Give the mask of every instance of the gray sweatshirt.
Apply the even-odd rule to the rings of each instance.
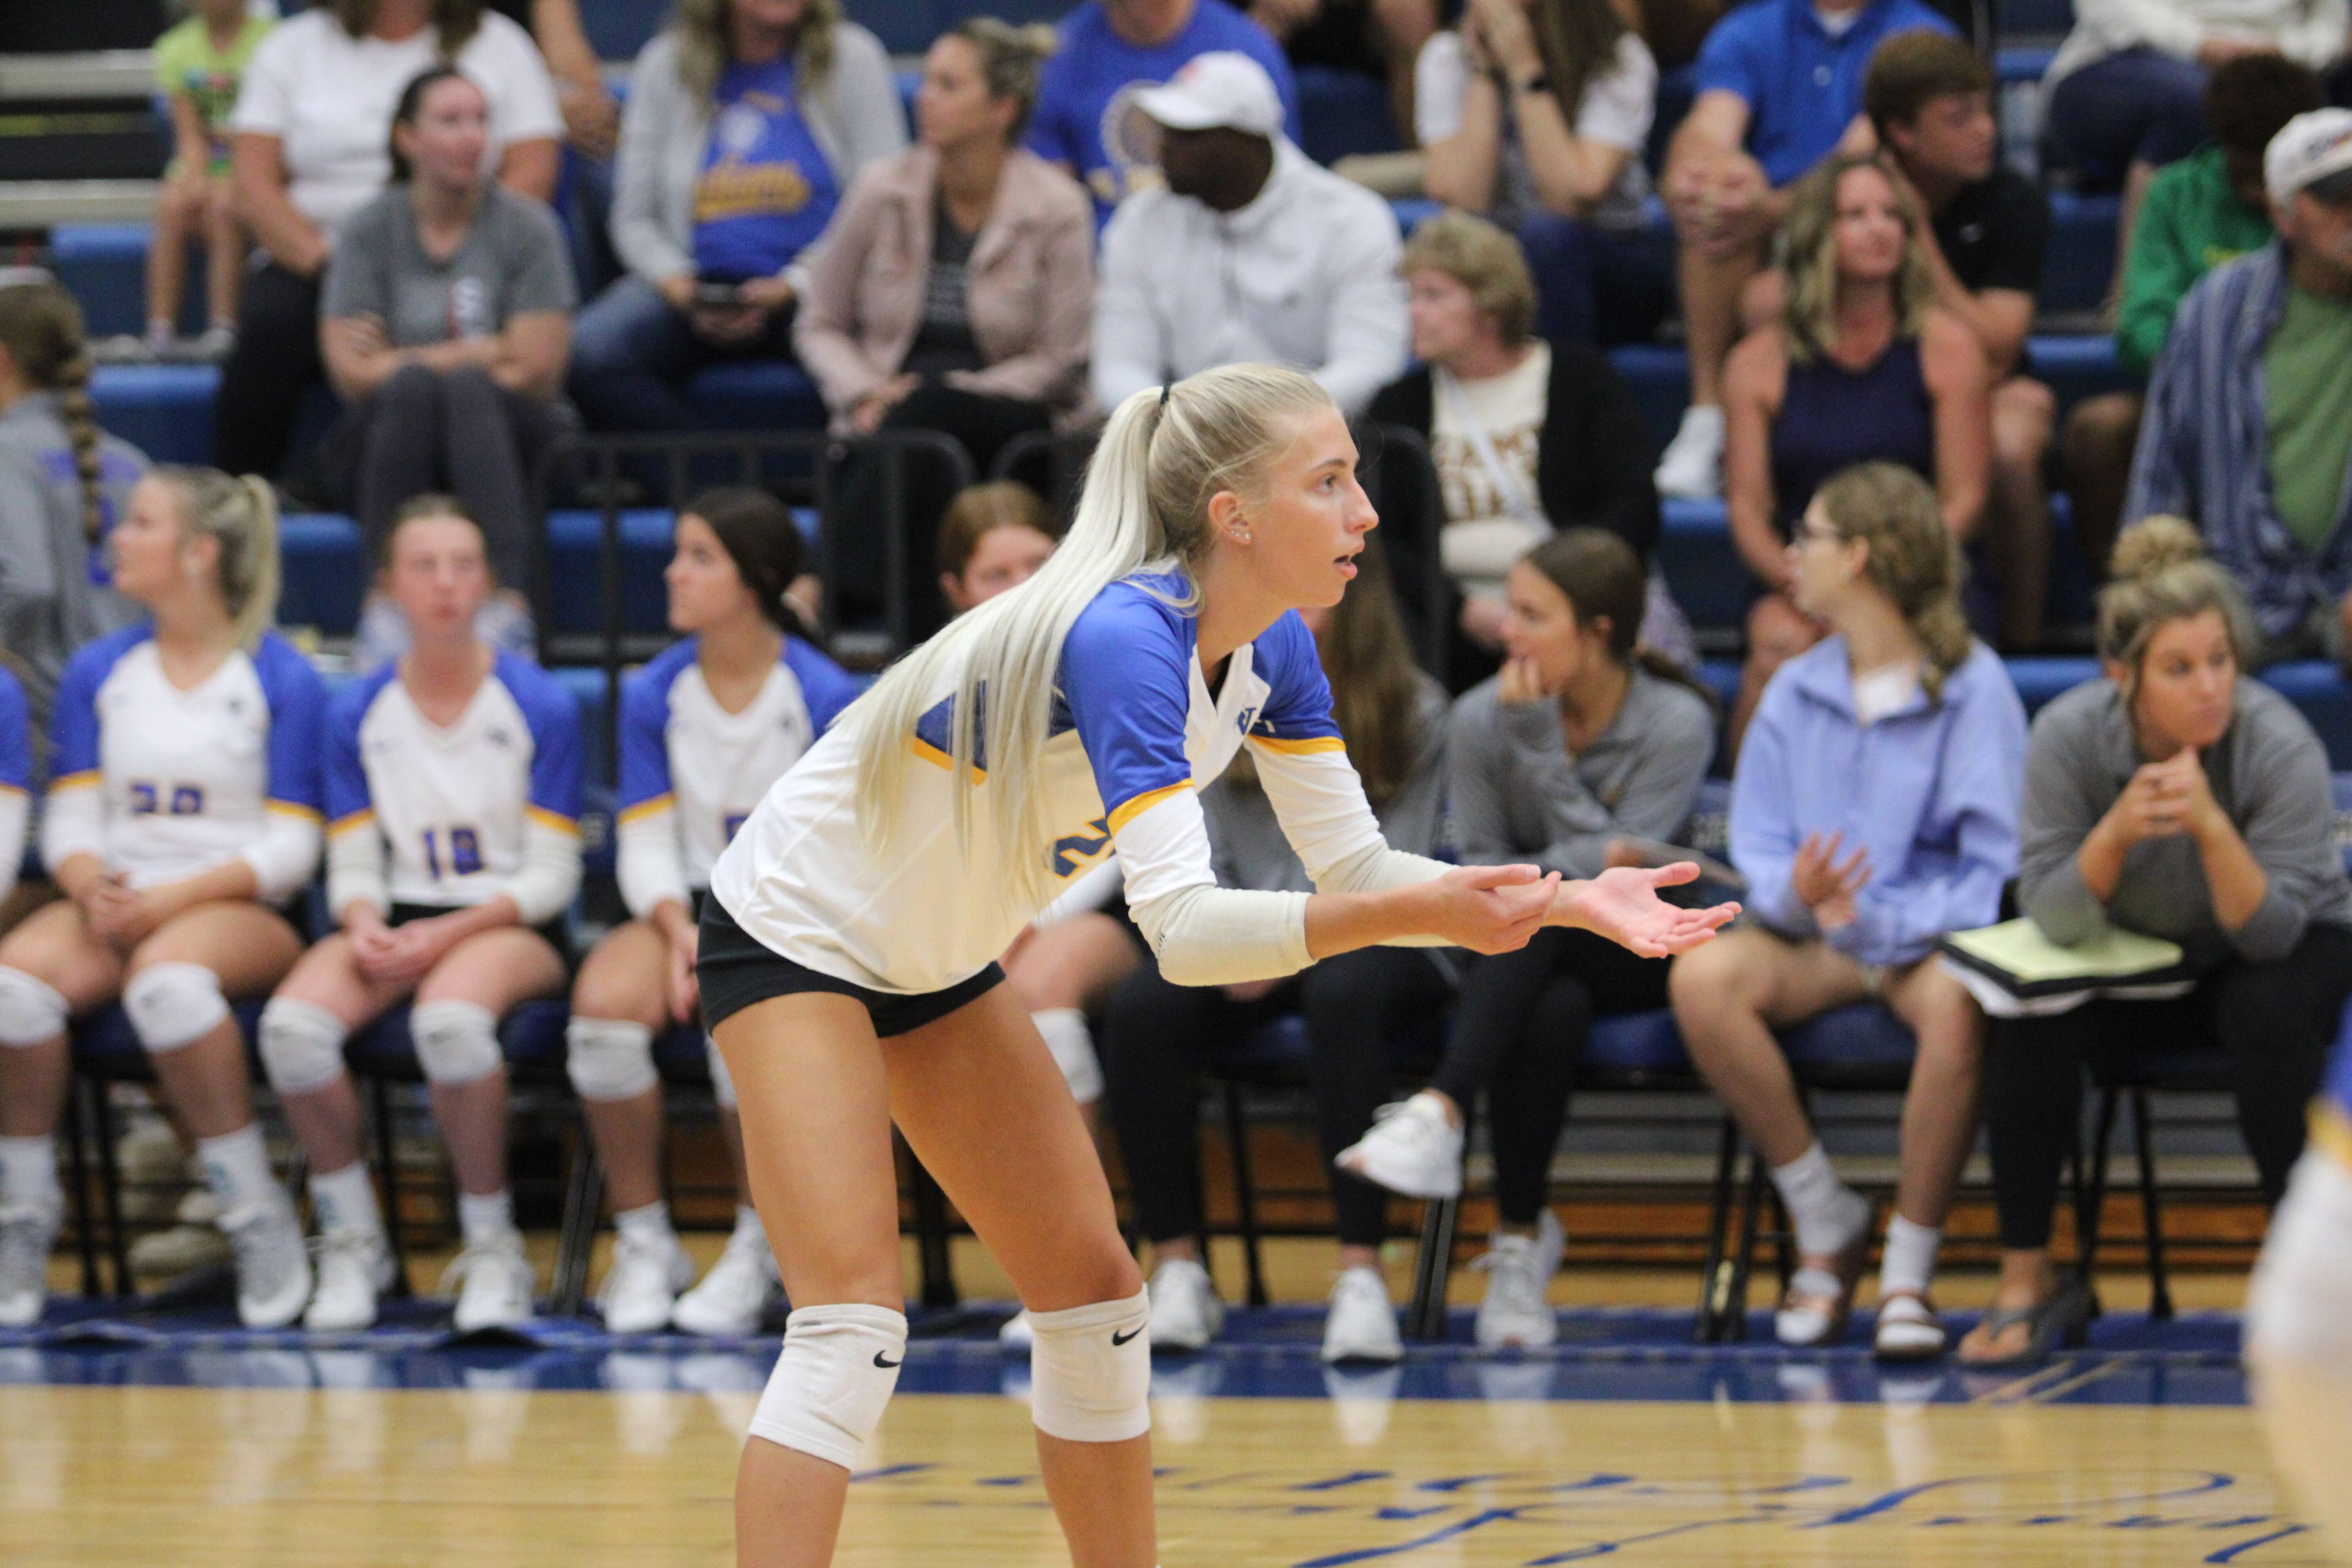
[[[1449,795],[1456,846],[1465,864],[1533,863],[1572,879],[1598,875],[1610,840],[1624,836],[1673,842],[1686,826],[1716,747],[1714,719],[1706,702],[1693,690],[1636,666],[1617,716],[1580,755],[1569,754],[1556,703],[1505,704],[1499,698],[1499,676],[1471,689],[1454,705],[1449,737]]]
[[[2254,963],[2281,960],[2296,946],[2308,924],[2352,925],[2352,888],[2334,838],[2330,773],[2323,745],[2290,701],[2263,684],[2243,677],[2237,682],[2233,723],[2202,759],[2212,794],[2267,875],[2269,889],[2252,916],[2234,933],[2220,928],[2195,844],[2186,836],[2145,840],[2128,850],[2114,892],[2103,907],[2082,880],[2076,853],[2143,763],[2119,688],[2103,678],[2076,687],[2042,708],[2031,727],[2021,824],[2020,903],[2050,939],[2068,946],[2090,939],[2108,924],[2179,942],[2192,963],[2206,967],[2232,953]]]
[[[143,612],[109,586],[102,554],[94,553],[86,540],[80,489],[68,431],[52,395],[32,394],[0,411],[0,641],[24,678],[37,734],[46,736],[55,689],[68,657],[85,642],[131,623]],[[100,486],[109,526],[122,515],[131,490],[151,467],[143,453],[116,437],[100,437]]]

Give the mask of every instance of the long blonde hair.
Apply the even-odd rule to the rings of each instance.
[[[1933,291],[1933,279],[1919,238],[1924,223],[1915,200],[1882,155],[1875,153],[1843,153],[1827,159],[1796,183],[1783,232],[1781,269],[1784,275],[1782,321],[1790,360],[1802,364],[1827,352],[1837,337],[1835,316],[1839,279],[1836,231],[1839,185],[1846,173],[1869,168],[1886,181],[1906,231],[1905,259],[1891,283],[1899,339],[1916,338]]]
[[[1964,569],[1958,548],[1946,526],[1934,491],[1913,470],[1893,462],[1871,461],[1843,469],[1821,487],[1814,499],[1842,539],[1864,541],[1869,546],[1864,575],[1897,606],[1926,655],[1919,682],[1931,702],[1939,701],[1946,680],[1969,657],[1973,642],[1958,597]]]
[[[241,647],[251,649],[274,623],[279,593],[280,563],[277,506],[268,482],[256,476],[236,478],[209,468],[163,467],[153,472],[174,491],[184,531],[217,541],[219,587]]]
[[[727,31],[731,11],[730,0],[677,0],[672,25],[679,37],[677,68],[680,79],[697,98],[708,103],[732,53]],[[809,0],[794,35],[792,49],[798,91],[804,95],[818,93],[829,76],[834,58],[835,29],[843,20],[840,0]]]
[[[2222,617],[2233,657],[2242,668],[2252,642],[2251,617],[2242,589],[2227,572],[2207,557],[2201,538],[2192,524],[2176,516],[2155,514],[2122,531],[2110,557],[2110,581],[2098,594],[2096,643],[2100,658],[2128,670],[2123,685],[2126,700],[2136,700],[2147,647],[2158,630],[2166,624],[2214,610]]]
[[[1020,896],[1042,902],[1046,891],[1045,849],[1056,828],[1039,783],[1062,648],[1074,622],[1108,585],[1142,571],[1174,572],[1185,579],[1180,607],[1197,605],[1197,568],[1210,550],[1209,500],[1221,490],[1255,494],[1269,463],[1286,447],[1292,418],[1332,407],[1328,393],[1301,372],[1258,364],[1234,364],[1131,395],[1112,413],[1090,465],[1072,524],[1061,545],[1031,579],[964,614],[892,668],[856,706],[859,823],[870,851],[883,853],[892,836],[917,722],[951,685],[950,738],[956,842],[968,855],[972,837],[975,784],[987,790],[990,821],[1004,857],[996,869]]]

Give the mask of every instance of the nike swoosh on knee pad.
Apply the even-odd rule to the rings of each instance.
[[[1114,1347],[1120,1347],[1130,1342],[1144,1331],[1141,1325],[1122,1334],[1115,1330],[1110,1341]]]

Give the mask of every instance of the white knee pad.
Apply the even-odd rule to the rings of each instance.
[[[122,992],[122,1005],[142,1047],[151,1053],[183,1048],[209,1034],[229,1013],[216,973],[205,966],[188,963],[166,963],[146,968],[131,977]]]
[[[801,1308],[789,1314],[783,1348],[750,1424],[751,1434],[850,1470],[878,1424],[898,1380],[908,1324],[902,1312],[864,1303]]]
[[[2327,1149],[2314,1147],[2302,1155],[2286,1194],[2273,1217],[2261,1260],[2252,1277],[2244,1317],[2248,1358],[2281,1375],[2295,1375],[2295,1368],[2331,1367],[2352,1369],[2352,1172]]]
[[[268,1004],[259,1018],[258,1049],[269,1084],[280,1094],[312,1092],[326,1088],[345,1075],[342,1049],[348,1032],[341,1017],[316,1004],[291,998],[277,998]]]
[[[410,1026],[419,1061],[427,1080],[437,1085],[457,1085],[477,1081],[499,1070],[503,1061],[496,1033],[497,1016],[478,1004],[446,999],[419,1005],[412,1010]]]
[[[23,1047],[39,1044],[65,1032],[70,1009],[65,996],[42,981],[17,969],[0,966],[0,1047]]]
[[[1064,1440],[1103,1443],[1122,1441],[1143,1436],[1150,1428],[1149,1294],[1140,1290],[1132,1297],[1057,1311],[1029,1314],[1034,1336],[1032,1351],[1032,1415],[1038,1431]]]
[[[736,1110],[738,1104],[734,1087],[722,1054],[713,1038],[707,1034],[705,1039],[708,1068],[716,1100],[719,1106],[727,1110]]]
[[[1031,1017],[1063,1075],[1074,1099],[1082,1105],[1100,1100],[1104,1091],[1104,1079],[1091,1034],[1083,1011],[1074,1008],[1055,1008],[1034,1013]]]
[[[628,1021],[573,1016],[567,1026],[567,1066],[571,1083],[583,1100],[613,1101],[631,1100],[657,1086],[658,1077],[652,1058],[652,1033],[646,1027]]]

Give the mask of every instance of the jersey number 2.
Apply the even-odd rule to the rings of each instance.
[[[482,868],[478,831],[472,827],[457,826],[447,829],[446,843],[448,875],[467,876],[478,872]],[[444,876],[443,846],[438,829],[428,828],[423,834],[425,858],[428,872],[436,881]]]

